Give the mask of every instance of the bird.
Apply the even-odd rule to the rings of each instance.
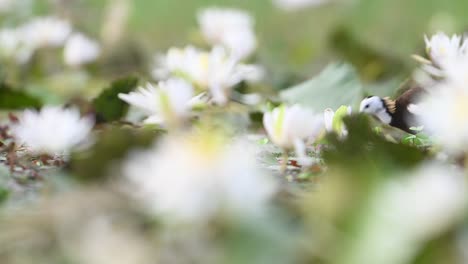
[[[420,96],[426,92],[424,89],[417,85],[413,85],[394,100],[387,97],[382,98],[378,96],[369,96],[362,100],[360,107],[360,112],[369,114],[373,116],[383,123],[397,128],[411,134],[418,133],[410,128],[418,125],[413,123],[418,110],[417,102]]]

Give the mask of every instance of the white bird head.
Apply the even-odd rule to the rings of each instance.
[[[375,96],[369,96],[362,100],[362,101],[360,105],[360,112],[371,114],[375,115],[376,114],[383,110],[385,110],[385,106],[383,101],[381,97]]]
[[[383,99],[377,96],[370,96],[362,100],[362,101],[360,105],[360,112],[370,114],[376,117],[381,121],[384,123],[388,124],[390,123],[392,118],[391,119],[390,111],[387,106],[385,102],[385,99]]]

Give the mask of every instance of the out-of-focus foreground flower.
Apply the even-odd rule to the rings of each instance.
[[[435,79],[430,82],[422,84],[427,92],[420,98],[416,105],[411,107],[411,111],[415,112],[417,121],[424,126],[425,131],[431,135],[442,147],[453,154],[465,152],[468,148],[468,90],[467,86],[468,80],[468,57],[466,53],[466,44],[461,43],[461,37],[455,35],[451,38],[441,33],[431,38],[427,47],[430,48],[431,58],[437,58],[437,64],[428,67],[438,67],[441,73],[442,79]]]
[[[419,246],[447,230],[453,224],[464,216],[468,204],[467,183],[462,171],[447,166],[430,164],[423,166],[415,171],[408,173],[407,177],[390,179],[386,182],[375,192],[366,214],[366,219],[360,228],[358,237],[354,238],[350,244],[351,250],[343,254],[341,263],[353,263],[358,264],[367,263],[396,264],[409,262],[420,249]]]
[[[418,113],[417,117],[424,126],[425,131],[429,133],[442,147],[452,153],[462,153],[468,149],[468,90],[463,86],[458,86],[454,87],[449,83],[436,88],[437,90],[422,98],[422,102],[418,106]]]
[[[60,107],[46,106],[39,112],[32,110],[27,110],[23,112],[19,118],[19,123],[12,125],[12,132],[18,143],[26,145],[27,150],[35,154],[63,155],[69,153],[72,148],[83,142],[87,139],[95,122],[90,117],[81,117],[80,112],[76,109],[64,109]]]
[[[138,198],[155,213],[161,216],[180,221],[194,221],[205,220],[218,213],[227,212],[242,215],[262,213],[276,188],[276,184],[274,180],[262,172],[257,166],[255,148],[241,141],[230,142],[223,136],[214,132],[209,133],[205,131],[192,134],[185,134],[177,136],[170,136],[147,151],[132,154],[124,165],[123,171],[126,177],[135,187],[129,192]]]

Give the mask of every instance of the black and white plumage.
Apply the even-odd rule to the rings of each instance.
[[[383,98],[376,96],[368,96],[360,103],[360,112],[371,114],[383,123],[400,129],[406,132],[414,134],[416,132],[410,129],[410,127],[415,126],[414,122],[417,109],[416,103],[419,98],[425,91],[420,86],[413,86],[394,100],[387,97]]]

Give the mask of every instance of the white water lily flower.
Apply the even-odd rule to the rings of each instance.
[[[99,44],[95,41],[90,39],[84,35],[80,33],[75,33],[68,39],[65,45],[64,52],[64,59],[66,64],[70,66],[78,66],[89,63],[95,61],[100,54],[100,48]]]
[[[441,85],[428,95],[422,98],[422,102],[418,104],[418,112],[417,119],[424,127],[425,131],[433,137],[437,143],[441,144],[447,151],[454,153],[461,153],[468,150],[468,90],[464,87],[456,88],[449,85]]]
[[[5,28],[1,30],[0,31],[0,51],[2,55],[7,56],[12,56],[17,50],[19,48],[20,42],[17,32],[15,29]]]
[[[417,122],[422,125],[427,133],[449,153],[453,154],[460,153],[465,153],[468,149],[468,56],[462,56],[452,60],[445,68],[445,78],[434,83],[434,84],[425,86],[427,93],[422,96],[416,106],[412,106],[411,109],[416,115]]]
[[[257,42],[254,30],[254,19],[246,12],[238,9],[226,8],[207,8],[198,13],[198,21],[203,35],[208,43],[215,45],[222,45],[228,49],[237,59],[243,59],[251,55],[257,47]]]
[[[387,180],[371,198],[371,202],[366,211],[365,225],[361,226],[362,230],[358,230],[349,250],[349,255],[344,256],[346,263],[376,263],[387,264],[410,263],[424,244],[442,234],[465,215],[468,203],[467,184],[463,171],[451,167],[434,164],[426,165],[410,173],[405,177],[398,175]]]
[[[5,58],[17,60],[16,58],[19,53],[18,53],[20,48],[22,44],[21,39],[16,29],[9,28],[5,28],[0,30],[0,52],[1,56]]]
[[[468,56],[459,56],[449,61],[449,62],[444,65],[443,71],[443,75],[444,81],[438,81],[435,86],[439,86],[440,88],[445,87],[451,89],[450,87],[457,89],[468,89],[465,87],[468,82]],[[437,90],[437,88],[433,87],[435,88],[430,90]],[[429,88],[426,89],[429,90]]]
[[[247,64],[239,64],[238,67],[240,72],[244,73],[243,79],[249,83],[256,83],[260,82],[265,78],[266,72],[265,68],[259,65]]]
[[[329,0],[273,0],[273,4],[278,8],[287,11],[294,11],[309,7],[314,7],[322,5],[327,3],[331,1]]]
[[[38,17],[29,22],[22,26],[18,29],[21,33],[22,42],[35,49],[47,47],[59,47],[63,45],[68,37],[72,31],[72,28],[69,22],[55,17]]]
[[[148,151],[132,154],[124,166],[124,174],[136,188],[130,193],[155,213],[161,216],[166,216],[173,221],[205,221],[219,212],[231,212],[245,214],[255,214],[263,212],[266,205],[276,188],[276,182],[260,170],[256,163],[256,148],[241,141],[229,144],[226,139],[210,130],[206,132],[168,137]]]
[[[324,121],[322,115],[315,114],[314,112],[298,105],[295,105],[290,107],[282,106],[276,108],[271,111],[264,114],[263,123],[269,137],[273,143],[286,150],[295,149],[297,154],[306,164],[311,163],[307,161],[305,150],[305,143],[314,140],[323,130]]]
[[[241,66],[235,57],[230,57],[224,48],[219,47],[215,47],[210,54],[209,61],[208,82],[208,86],[215,103],[222,105],[226,104],[229,100],[231,92],[235,85],[239,84],[241,81],[245,80],[251,76],[255,69]]]
[[[26,44],[24,42],[20,32],[16,29],[10,28],[5,28],[0,30],[0,55],[5,58],[12,59],[18,63],[22,64],[27,62],[33,54],[33,49]]]
[[[452,60],[458,57],[466,54],[466,49],[467,45],[465,41],[462,37],[458,35],[454,35],[450,37],[444,33],[440,32],[431,37],[430,40],[426,35],[425,37],[426,49],[429,56],[434,63],[439,66],[443,67]]]
[[[63,155],[68,154],[70,150],[80,144],[85,142],[89,135],[94,124],[93,118],[84,117],[82,118],[78,109],[64,109],[60,107],[46,106],[39,112],[28,110],[24,111],[19,118],[19,122],[11,127],[12,133],[17,142],[26,146],[28,151],[35,154]]]
[[[253,65],[247,65],[239,63],[237,59],[229,54],[222,46],[215,47],[209,52],[202,51],[190,46],[182,50],[173,48],[168,51],[167,55],[158,59],[158,65],[153,72],[153,76],[158,79],[165,78],[171,76],[177,76],[185,78],[191,81],[197,88],[209,91],[212,97],[212,101],[218,104],[223,105],[229,101],[232,90],[234,86],[245,80],[250,81],[258,80],[262,75],[262,69]]]
[[[5,28],[0,31],[0,55],[5,58],[12,59],[21,64],[28,62],[36,50],[40,48],[51,47],[57,47],[62,46],[71,32],[71,26],[67,21],[52,17],[39,17],[23,25],[16,28]]]
[[[416,121],[423,126],[425,131],[448,153],[457,155],[466,152],[468,148],[468,90],[467,86],[468,82],[468,65],[467,42],[463,40],[459,36],[455,35],[450,38],[446,35],[442,33],[438,33],[429,40],[426,40],[431,56],[436,63],[436,66],[428,65],[429,71],[425,68],[428,73],[443,78],[432,79],[429,77],[419,78],[423,80],[421,83],[428,93],[423,95],[417,105],[412,106],[408,109],[415,114]]]
[[[182,49],[176,48],[172,48],[164,55],[158,55],[156,58],[156,66],[152,72],[153,78],[157,80],[169,78],[171,75],[182,76],[199,85],[207,85],[204,81],[206,78],[206,73],[208,65],[208,60],[209,54],[192,46],[188,46]]]
[[[328,108],[324,110],[324,122],[325,128],[327,132],[333,132],[333,126],[332,126],[335,113],[332,108]]]
[[[444,33],[440,32],[431,37],[430,39],[425,35],[426,49],[430,59],[429,61],[417,55],[413,56],[417,61],[421,63],[421,68],[415,72],[414,79],[421,85],[429,89],[433,86],[437,86],[441,79],[448,79],[453,80],[460,77],[467,79],[465,70],[468,62],[468,43],[465,38],[458,35],[454,35],[450,37]]]
[[[194,90],[191,84],[181,79],[174,78],[166,81],[159,82],[157,86],[148,83],[146,87],[140,87],[137,91],[126,94],[118,94],[119,98],[132,105],[144,111],[149,117],[146,122],[149,123],[158,123],[176,122],[187,117],[190,112],[190,104],[194,94]]]
[[[289,107],[283,106],[278,107],[264,114],[263,121],[264,126],[271,140],[277,145],[283,148],[288,149],[294,147],[294,140],[297,139],[305,140],[319,135],[323,128],[323,119],[321,115],[316,114],[311,110],[298,105],[294,105]]]

